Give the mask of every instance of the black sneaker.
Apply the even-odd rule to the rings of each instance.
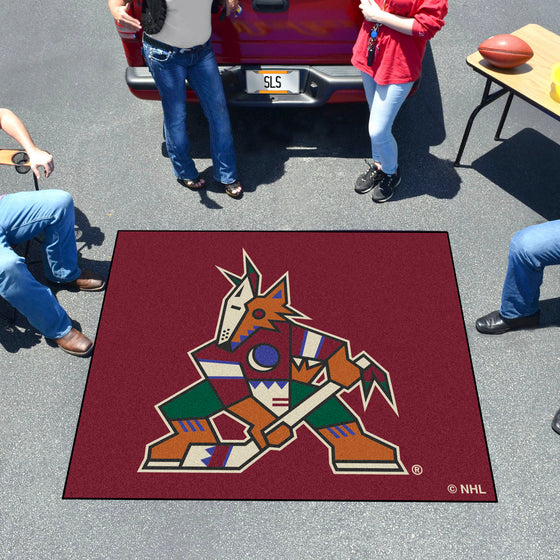
[[[374,202],[381,203],[390,199],[393,195],[401,181],[401,177],[398,168],[396,173],[392,175],[385,174],[383,171],[379,170],[379,172],[382,176],[380,180],[376,184],[372,194],[372,199]]]
[[[373,189],[377,183],[382,178],[380,174],[381,170],[375,165],[370,165],[368,170],[364,173],[360,175],[356,181],[355,186],[355,191],[360,194],[366,193]]]

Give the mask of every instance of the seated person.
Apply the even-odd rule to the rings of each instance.
[[[99,275],[79,268],[74,228],[75,220],[73,200],[69,194],[60,190],[43,190],[0,195],[0,295],[28,319],[30,324],[47,338],[52,339],[65,351],[75,356],[87,356],[93,348],[93,342],[73,327],[69,318],[49,288],[37,281],[29,271],[23,258],[14,251],[12,246],[29,240],[44,232],[42,246],[43,262],[47,278],[54,283],[86,291],[95,291],[103,289],[105,282]],[[21,144],[30,159],[30,167],[38,178],[42,167],[47,178],[54,170],[53,157],[35,145],[24,125],[14,113],[7,109],[0,109],[0,128]]]
[[[500,334],[516,329],[534,327],[538,325],[540,314],[538,303],[545,266],[560,264],[560,219],[528,227],[518,232],[514,235],[510,244],[508,266],[502,294],[502,300],[500,310],[494,311],[476,321],[476,327],[479,332],[486,334]],[[560,434],[560,410],[558,410],[552,422],[552,427],[554,431]]]
[[[511,330],[538,326],[540,313],[538,306],[541,285],[543,280],[544,267],[551,265],[560,264],[560,219],[545,223],[531,226],[515,233],[510,244],[508,266],[502,293],[501,305],[500,309],[490,313],[476,321],[476,327],[479,332],[486,334],[502,334]]]

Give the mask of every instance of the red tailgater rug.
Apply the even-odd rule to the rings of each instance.
[[[65,498],[150,499],[303,500],[497,501],[447,233],[405,232],[126,232],[118,236],[64,493]]]

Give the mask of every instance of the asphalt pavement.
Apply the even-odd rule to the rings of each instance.
[[[510,237],[525,226],[559,218],[560,123],[516,98],[500,141],[493,140],[504,99],[483,110],[477,118],[460,167],[452,166],[469,114],[481,98],[485,81],[466,66],[465,59],[485,38],[535,22],[559,34],[558,1],[490,3],[467,0],[451,3],[446,28],[435,37],[426,56],[422,88],[403,108],[394,129],[399,142],[403,182],[393,200],[380,206],[353,192],[353,183],[368,156],[367,107],[342,105],[311,109],[231,109],[231,116],[245,197],[234,201],[213,185],[204,194],[187,191],[174,180],[168,160],[161,155],[161,104],[133,98],[124,82],[125,58],[105,2],[68,3],[56,0],[45,6],[26,0],[3,6],[0,41],[0,105],[12,109],[24,121],[38,145],[54,154],[56,170],[41,186],[66,189],[73,195],[77,209],[78,241],[83,266],[107,274],[118,230],[407,230],[448,231],[498,498],[498,503],[165,502],[61,500],[90,361],[65,355],[19,321],[15,329],[0,320],[0,487],[0,558],[176,558],[225,559],[465,558],[554,559],[559,557],[560,438],[549,425],[560,404],[558,337],[560,321],[560,277],[556,269],[547,269],[541,294],[543,326],[539,329],[486,338],[473,328],[476,318],[498,307]],[[86,334],[95,337],[104,295],[59,291],[56,297]],[[207,128],[199,109],[194,106],[188,117],[195,157],[206,177],[211,166]],[[31,177],[1,170],[0,193],[32,188]],[[2,147],[15,145],[4,135]]]

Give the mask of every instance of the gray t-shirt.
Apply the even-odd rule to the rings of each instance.
[[[211,8],[212,0],[166,0],[167,6],[167,13],[165,21],[161,31],[150,36],[159,41],[178,48],[189,48],[206,43],[210,37],[211,33]]]

